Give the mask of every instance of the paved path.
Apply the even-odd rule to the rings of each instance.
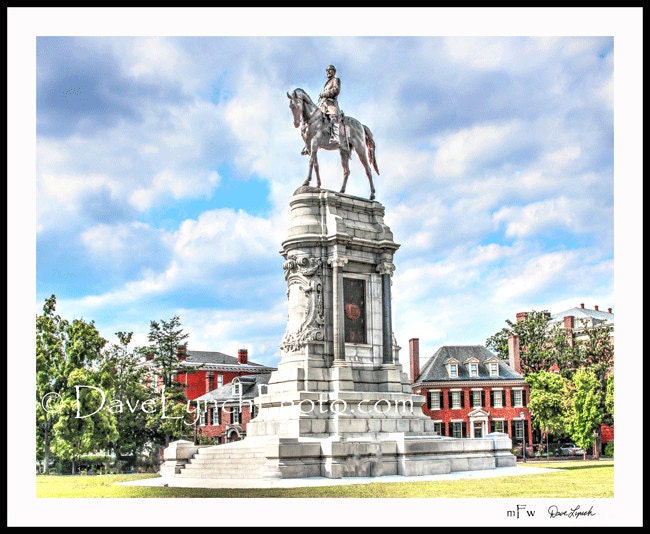
[[[377,477],[349,477],[338,479],[319,477],[296,479],[226,479],[176,478],[166,478],[162,477],[131,481],[121,483],[122,485],[141,486],[160,486],[196,488],[277,488],[310,487],[342,485],[380,483],[398,483],[468,479],[477,479],[510,476],[521,476],[551,472],[557,470],[553,468],[516,466],[476,471],[460,471],[447,474],[418,476],[402,476],[396,475]]]

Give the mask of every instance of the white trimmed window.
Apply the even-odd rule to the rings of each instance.
[[[217,387],[222,387],[224,383],[224,378],[223,374],[219,373],[217,376]]]
[[[439,390],[433,390],[429,392],[429,409],[434,410],[441,410],[441,396]]]
[[[503,390],[492,390],[492,407],[497,408],[502,408],[503,406]]]
[[[524,435],[524,421],[520,420],[515,420],[513,422],[515,434],[515,438],[519,440],[523,439]]]
[[[478,375],[478,364],[476,363],[470,363],[469,366],[470,377],[477,377]]]
[[[513,389],[512,392],[513,406],[518,407],[523,406],[523,401],[522,390],[520,389]]]
[[[505,432],[505,428],[504,421],[502,420],[493,420],[492,422],[493,432],[499,432],[503,433]]]
[[[498,367],[498,363],[496,362],[491,362],[489,365],[489,373],[491,377],[495,377],[499,376]]]
[[[443,425],[444,423],[440,421],[436,421],[435,423],[434,421],[434,432],[435,432],[440,436],[444,435],[443,434]]]
[[[461,404],[461,391],[452,391],[451,394],[451,408],[454,409],[459,409],[462,407]]]
[[[472,392],[471,390],[472,407],[481,407],[482,405],[482,391],[480,390],[473,390]]]
[[[456,363],[451,363],[449,366],[449,373],[450,377],[455,378],[458,376],[458,368]]]
[[[462,422],[451,422],[452,437],[457,438],[462,438],[463,436]]]
[[[238,406],[232,406],[231,409],[231,424],[237,424],[241,423],[241,412]]]

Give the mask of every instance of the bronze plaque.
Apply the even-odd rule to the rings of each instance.
[[[345,342],[367,344],[366,331],[365,286],[366,286],[365,280],[349,278],[343,278],[344,312],[344,320]]]

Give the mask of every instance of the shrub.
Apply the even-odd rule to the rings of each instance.
[[[608,457],[614,457],[614,441],[612,440],[607,443],[604,448],[604,455]]]

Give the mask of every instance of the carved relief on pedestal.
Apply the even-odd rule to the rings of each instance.
[[[285,352],[294,352],[300,350],[306,343],[316,341],[324,341],[324,321],[322,267],[322,260],[319,258],[303,256],[303,257],[290,257],[283,265],[287,287],[287,295],[289,302],[289,311],[287,327],[280,346],[281,350]]]

